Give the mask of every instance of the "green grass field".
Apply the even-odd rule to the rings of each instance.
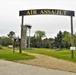
[[[36,49],[30,50],[26,50],[26,52],[36,53],[45,55],[54,57],[59,59],[63,59],[69,61],[76,62],[76,51],[74,51],[74,58],[71,58],[71,51],[69,49],[65,49],[57,50],[49,49],[39,48],[41,49],[38,48]]]
[[[23,53],[21,53],[21,54],[17,52],[13,53],[13,49],[8,48],[6,47],[2,47],[4,48],[0,49],[0,59],[3,59],[11,61],[24,60],[34,59],[36,57]]]
[[[54,57],[59,59],[63,59],[69,61],[75,62],[76,64],[76,51],[74,51],[74,58],[71,58],[71,51],[68,49],[55,50],[51,49],[41,48],[34,48],[36,49],[26,50],[24,51],[27,52],[28,52],[41,54]],[[6,47],[2,47],[4,48],[0,49],[0,59],[3,59],[12,61],[25,60],[34,59],[35,57],[36,56],[29,55],[25,53],[21,53],[21,54],[16,51],[17,52],[13,53],[13,49],[8,48]]]

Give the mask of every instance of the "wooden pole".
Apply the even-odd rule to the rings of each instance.
[[[74,47],[74,43],[73,34],[73,17],[71,15],[71,38],[72,36],[71,41],[71,46]],[[71,58],[75,57],[74,56],[74,50],[71,50]]]
[[[22,46],[23,40],[22,42],[23,38],[23,26],[24,16],[22,16],[22,20],[21,29],[21,39],[20,48],[20,52],[18,53],[22,53]]]

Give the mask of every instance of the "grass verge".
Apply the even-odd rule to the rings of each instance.
[[[68,49],[55,50],[51,49],[38,48],[37,49],[31,50],[26,50],[26,52],[36,53],[45,55],[54,57],[60,59],[68,60],[69,61],[76,62],[76,51],[74,51],[74,58],[71,58],[71,51]]]
[[[25,60],[34,59],[35,57],[31,55],[29,55],[25,53],[21,53],[15,52],[17,53],[12,53],[12,49],[10,49],[5,47],[1,49],[0,50],[0,59],[4,59],[7,60],[12,61]]]

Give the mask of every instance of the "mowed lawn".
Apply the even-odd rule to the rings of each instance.
[[[34,59],[35,57],[31,55],[29,55],[25,53],[18,53],[17,50],[14,54],[13,52],[13,49],[8,48],[6,47],[2,47],[4,48],[0,49],[0,59],[2,59],[12,61],[25,60]]]
[[[71,50],[67,49],[56,50],[52,49],[40,48],[36,48],[38,49],[26,50],[26,52],[36,53],[45,55],[54,57],[60,59],[68,60],[69,61],[76,62],[76,51],[74,51],[74,58],[71,58]]]

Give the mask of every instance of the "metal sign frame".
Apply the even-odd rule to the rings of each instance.
[[[24,17],[24,16],[33,15],[57,15],[70,16],[71,20],[70,19],[71,23],[71,38],[72,36],[71,42],[72,48],[74,46],[73,33],[73,17],[75,16],[75,12],[73,11],[67,10],[53,9],[34,9],[32,10],[25,10],[19,11],[19,16],[22,16],[22,20],[21,23],[22,21],[21,26],[21,43],[20,47],[21,45],[20,53],[22,53],[22,43],[23,31],[23,27],[24,23],[23,25]],[[75,51],[71,50],[72,51],[71,54],[71,58],[75,57],[74,56],[74,52]]]

